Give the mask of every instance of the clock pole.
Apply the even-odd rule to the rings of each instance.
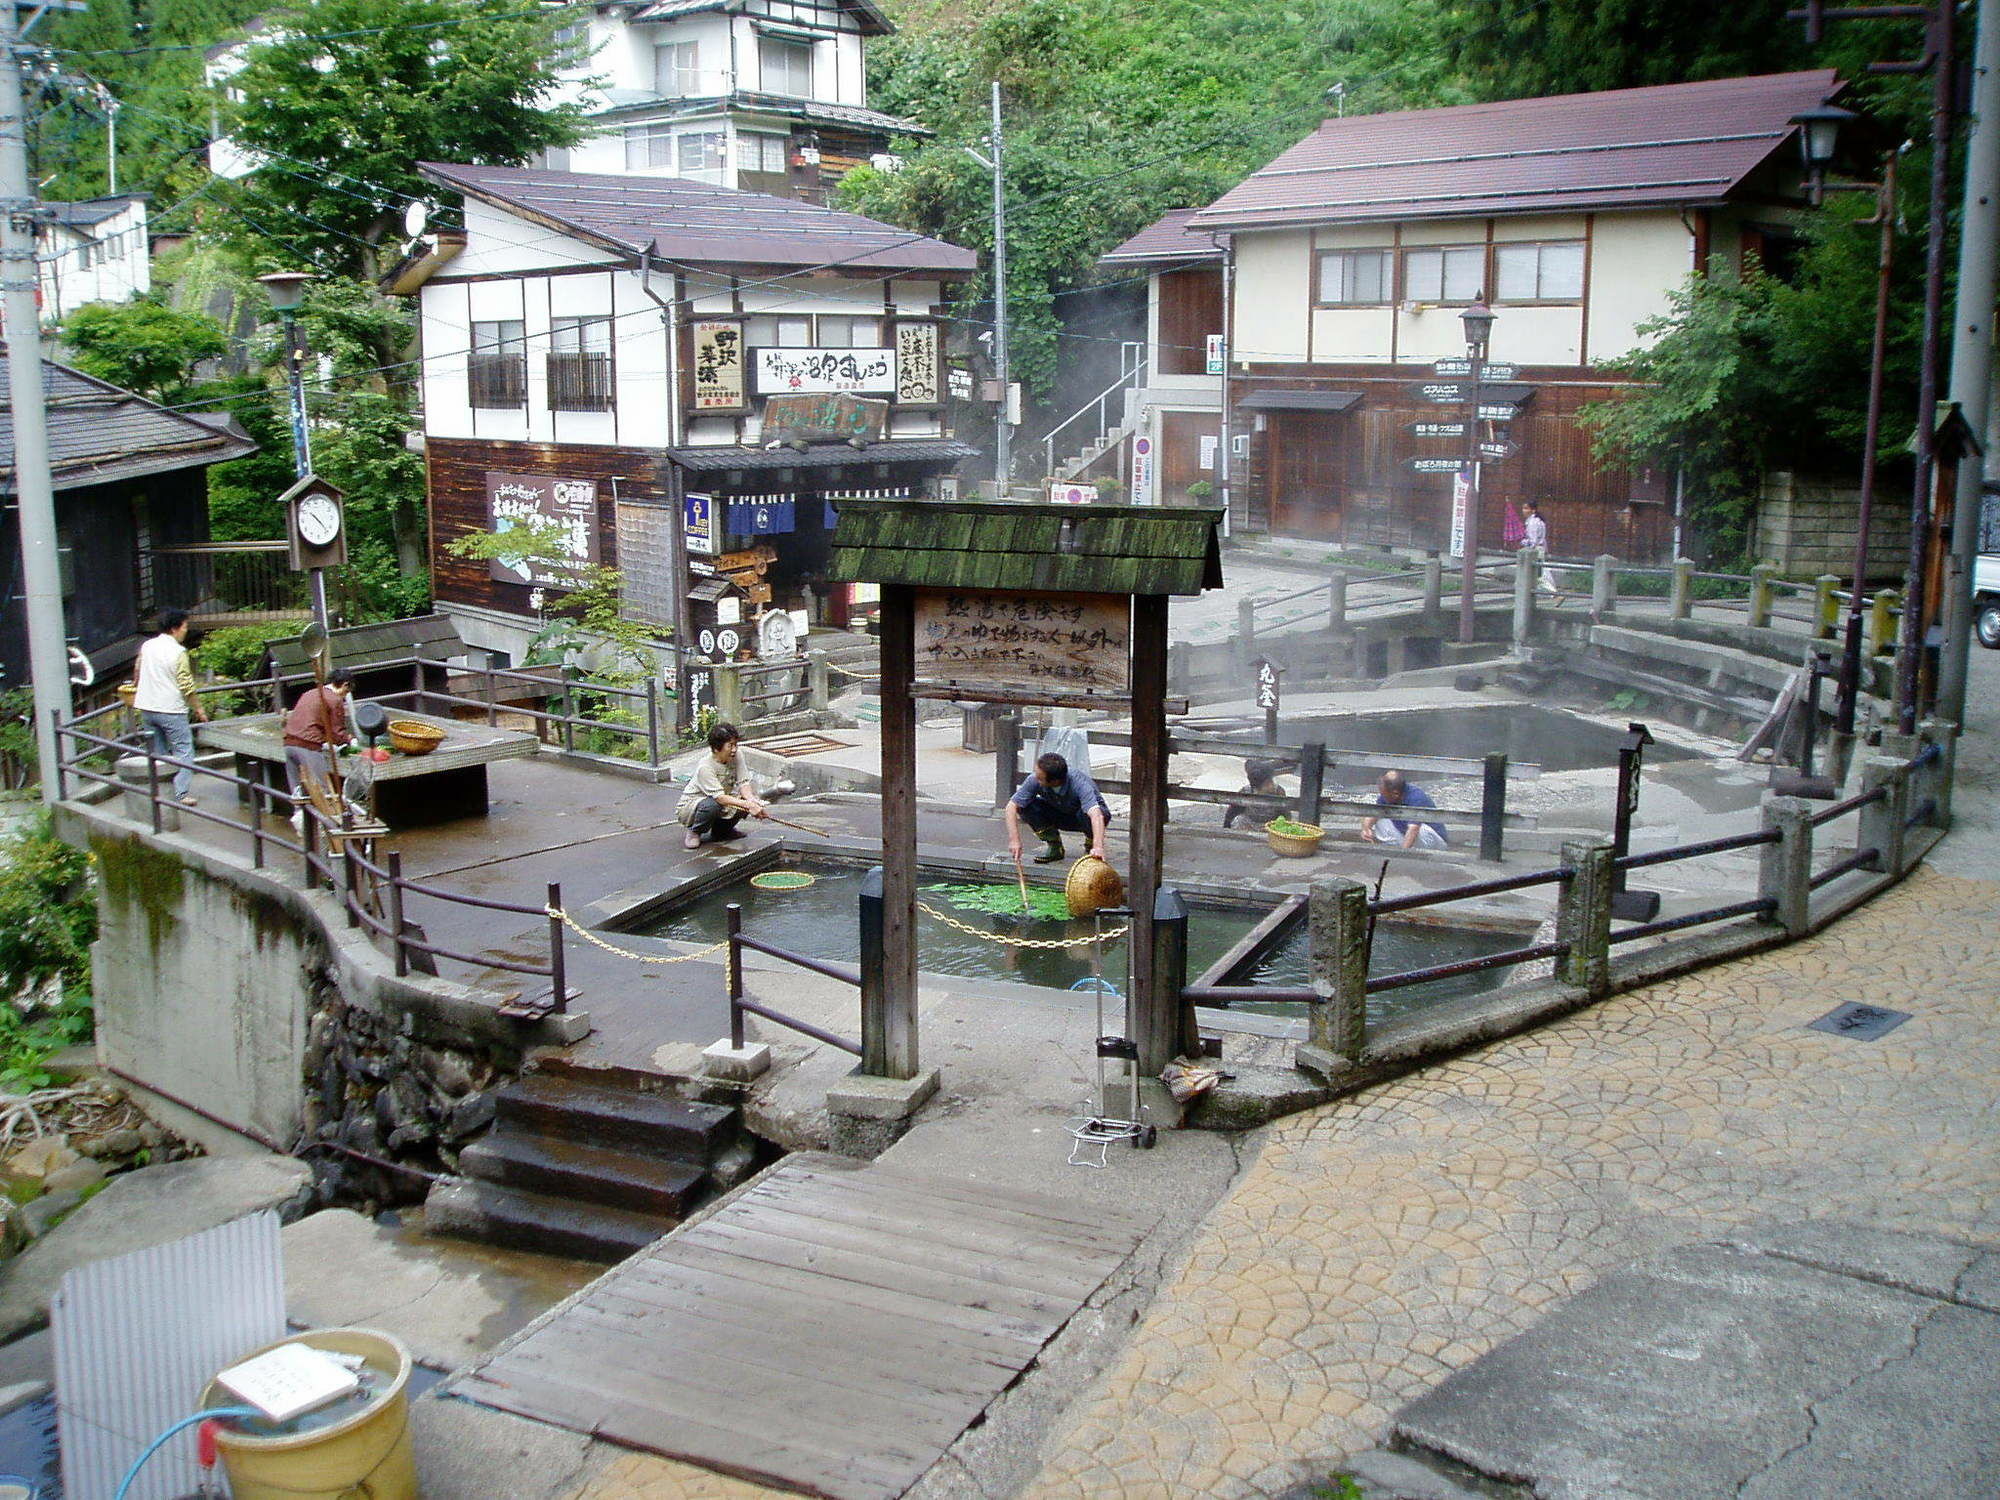
[[[311,473],[310,444],[302,374],[302,355],[299,332],[299,314],[309,276],[295,272],[279,272],[259,276],[281,321],[282,327],[296,477],[304,481]],[[323,631],[329,627],[323,566],[315,565],[309,568],[312,620]]]

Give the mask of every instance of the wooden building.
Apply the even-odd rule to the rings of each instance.
[[[174,412],[67,366],[43,362],[66,633],[97,683],[108,683],[126,672],[157,609],[173,605],[199,613],[214,602],[219,554],[208,548],[207,467],[254,452],[256,446],[232,421]],[[17,521],[10,391],[5,365],[0,363],[0,397],[9,409],[0,415],[0,580],[8,605],[0,611],[0,689],[24,686],[28,671],[26,612],[16,604],[24,594]]]
[[[1816,71],[1334,119],[1207,207],[1171,214],[1105,257],[1105,265],[1149,274],[1148,371],[1129,399],[1127,442],[1149,439],[1151,465],[1137,466],[1134,497],[1181,501],[1191,475],[1214,482],[1238,529],[1435,550],[1448,546],[1454,476],[1446,460],[1463,455],[1465,409],[1429,399],[1435,361],[1466,355],[1460,312],[1483,294],[1496,314],[1488,357],[1518,370],[1485,392],[1478,438],[1508,445],[1505,456],[1481,464],[1481,546],[1508,545],[1508,502],[1539,501],[1556,556],[1664,561],[1678,542],[1673,475],[1615,469],[1594,461],[1578,409],[1616,395],[1623,383],[1601,364],[1642,344],[1641,325],[1668,310],[1668,295],[1696,269],[1734,271],[1749,255],[1781,267],[1802,200],[1794,115],[1827,100],[1839,86],[1832,72]]]
[[[424,409],[436,599],[469,646],[517,659],[570,577],[564,569],[459,560],[446,547],[455,537],[537,519],[564,527],[572,559],[621,569],[626,613],[669,634],[692,584],[735,556],[758,553],[755,607],[794,612],[801,624],[842,623],[849,595],[825,576],[834,498],[921,495],[974,450],[951,436],[944,361],[943,286],[972,273],[972,252],[867,219],[785,198],[678,180],[429,163],[426,177],[464,199],[464,245],[400,275],[398,290],[420,291],[424,355]],[[785,423],[766,423],[778,396]]]

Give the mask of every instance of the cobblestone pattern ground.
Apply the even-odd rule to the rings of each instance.
[[[1273,1496],[1372,1444],[1396,1409],[1616,1266],[1655,1249],[1759,1220],[1845,1219],[1972,1240],[2000,1239],[2000,1161],[1992,1150],[2000,1058],[1991,975],[2000,971],[2000,885],[1920,871],[1906,884],[1812,941],[1617,998],[1559,1024],[1272,1126],[1257,1161],[1218,1209],[1119,1361],[1053,1436],[1031,1497]],[[1845,998],[1911,1011],[1914,1018],[1883,1039],[1863,1044],[1803,1028]]]

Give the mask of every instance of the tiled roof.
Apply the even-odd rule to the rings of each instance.
[[[175,413],[131,393],[50,361],[43,361],[53,485],[58,491],[218,463],[257,451],[255,442],[187,414]],[[14,494],[14,445],[7,369],[0,366],[0,493]]]
[[[836,500],[837,523],[827,574],[833,580],[959,588],[1186,595],[1221,586],[1217,509],[1186,507],[1081,506],[981,501]]]
[[[1212,233],[1204,229],[1193,229],[1189,223],[1201,209],[1181,208],[1170,211],[1157,221],[1101,257],[1099,263],[1118,264],[1151,263],[1175,261],[1221,261],[1223,254]]]
[[[120,195],[120,196],[73,202],[44,202],[41,207],[50,211],[54,222],[75,227],[88,227],[102,222],[115,216],[148,195]]]
[[[787,447],[772,449],[732,445],[667,448],[667,457],[685,470],[709,473],[733,471],[762,472],[794,468],[819,469],[890,463],[919,463],[947,466],[979,455],[980,449],[951,439],[903,439],[872,444],[858,449],[844,443],[813,445],[802,451]]]
[[[1272,226],[1576,211],[1720,201],[1794,135],[1790,116],[1828,99],[1840,85],[1832,70],[1802,72],[1333,119],[1195,216],[1194,227],[1223,230]]]
[[[708,185],[683,179],[573,173],[533,169],[421,163],[422,175],[443,187],[542,219],[601,245],[635,255],[651,252],[669,261],[710,265],[831,266],[969,275],[977,262],[973,252],[871,219],[786,198]]]
[[[635,5],[627,19],[634,22],[652,22],[678,19],[689,15],[735,9],[739,0],[652,0]],[[857,16],[863,34],[880,35],[891,33],[896,29],[881,9],[869,0],[838,0],[839,5]]]

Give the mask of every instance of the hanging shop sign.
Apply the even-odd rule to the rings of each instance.
[[[743,323],[734,319],[702,319],[691,324],[691,404],[694,411],[721,414],[748,412]]]
[[[732,535],[758,535],[789,534],[795,530],[796,501],[790,498],[780,500],[756,501],[731,501],[727,509],[727,532]]]
[[[558,562],[539,556],[496,557],[490,561],[489,576],[492,580],[540,586],[575,587],[580,569],[599,562],[597,526],[597,483],[590,480],[573,480],[543,475],[518,475],[488,472],[486,477],[489,529],[497,534],[528,527],[553,527],[557,545],[566,561]]]
[[[893,325],[893,341],[895,356],[895,376],[894,399],[899,406],[920,408],[943,405],[943,340],[938,322],[928,320],[898,320]]]
[[[889,403],[883,400],[862,398],[846,392],[773,395],[765,403],[762,425],[763,441],[800,443],[856,441],[881,442],[887,433]]]
[[[1129,691],[1130,609],[1128,596],[919,589],[915,596],[915,664],[918,678],[1020,691],[1125,693]]]
[[[1462,558],[1465,554],[1468,513],[1472,491],[1473,476],[1469,469],[1462,469],[1454,481],[1448,555]]]
[[[897,391],[897,354],[891,349],[827,349],[768,347],[755,350],[755,377],[757,394],[799,393],[804,394],[845,392],[889,396]]]
[[[696,556],[714,556],[717,550],[717,540],[715,532],[715,509],[713,497],[707,494],[687,493],[684,497],[684,522],[687,552]]]

